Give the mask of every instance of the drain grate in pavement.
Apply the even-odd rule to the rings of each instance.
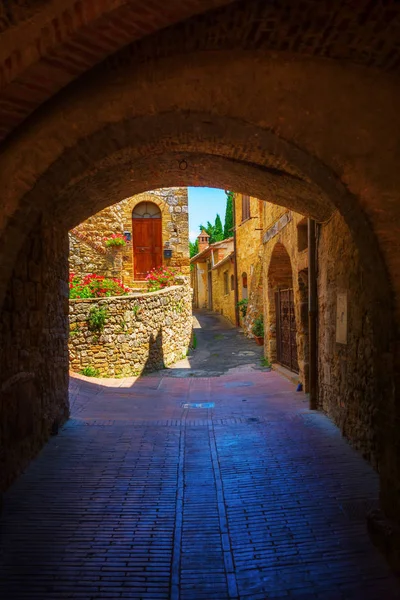
[[[214,402],[209,402],[205,403],[184,403],[180,405],[184,408],[194,408],[207,409],[214,408],[215,404]]]
[[[354,521],[364,521],[368,512],[372,510],[380,508],[379,499],[358,499],[358,500],[343,502],[340,504],[340,508],[343,513],[349,520]]]

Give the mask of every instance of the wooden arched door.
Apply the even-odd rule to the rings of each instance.
[[[132,216],[132,241],[133,253],[134,275],[134,280],[144,280],[148,272],[152,269],[162,265],[162,225],[161,212],[158,206],[151,202],[141,202],[133,209]]]

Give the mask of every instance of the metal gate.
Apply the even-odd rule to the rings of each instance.
[[[292,371],[299,373],[297,353],[296,334],[296,325],[294,305],[293,294],[293,289],[280,290],[275,293],[276,311],[276,329],[277,351],[277,358],[278,362],[287,367]]]

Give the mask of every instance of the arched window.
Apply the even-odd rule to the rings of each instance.
[[[247,299],[248,297],[248,289],[247,274],[248,273],[244,272],[242,274],[242,299]]]
[[[224,279],[224,293],[225,295],[229,294],[228,276],[228,271],[224,271],[223,275]]]
[[[132,218],[135,219],[147,218],[156,219],[161,219],[161,212],[159,207],[155,203],[151,202],[141,202],[133,209],[132,214]]]

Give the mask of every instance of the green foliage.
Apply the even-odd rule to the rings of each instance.
[[[252,333],[257,337],[264,337],[264,326],[263,315],[261,314],[259,315],[258,315],[254,321],[252,329]]]
[[[132,313],[134,314],[135,318],[137,318],[139,317],[142,310],[140,304],[135,304],[132,309]]]
[[[81,374],[86,376],[89,377],[99,377],[99,370],[91,366],[86,366],[88,367],[84,367],[80,372]]]
[[[243,299],[238,302],[237,305],[243,318],[245,317],[247,313],[248,303],[248,299],[246,298],[247,299]]]
[[[261,361],[261,366],[266,367],[271,367],[271,364],[268,358],[268,357],[264,356],[266,357],[262,357],[260,363]]]
[[[191,258],[197,254],[199,253],[199,243],[197,237],[194,243],[193,241],[193,243],[189,241],[189,250],[190,258]]]
[[[83,277],[71,273],[69,277],[69,290],[71,299],[82,298],[86,298],[105,297],[125,295],[129,293],[131,290],[123,285],[121,281],[115,278],[113,279],[103,277],[96,274],[88,274]]]
[[[104,238],[104,240],[106,247],[119,246],[125,246],[126,244],[126,237],[120,234],[113,234],[112,236],[108,238]]]
[[[174,302],[173,306],[173,310],[177,313],[181,314],[183,312],[184,308],[184,304],[183,300],[179,300],[179,301]]]
[[[94,305],[90,310],[88,320],[88,329],[95,333],[101,333],[104,329],[107,317],[107,309],[98,307]]]
[[[223,231],[222,222],[219,214],[217,214],[216,217],[214,227],[214,237],[215,241],[220,241],[224,239],[224,235]]]
[[[230,191],[226,191],[227,200],[226,201],[225,219],[224,224],[223,239],[228,239],[226,238],[232,237],[233,233],[234,222],[233,217],[233,201],[234,193]]]
[[[210,237],[209,244],[212,244],[216,242],[224,239],[224,237],[221,218],[218,213],[216,216],[214,225],[207,220],[207,226],[199,225],[200,231],[205,230]]]

